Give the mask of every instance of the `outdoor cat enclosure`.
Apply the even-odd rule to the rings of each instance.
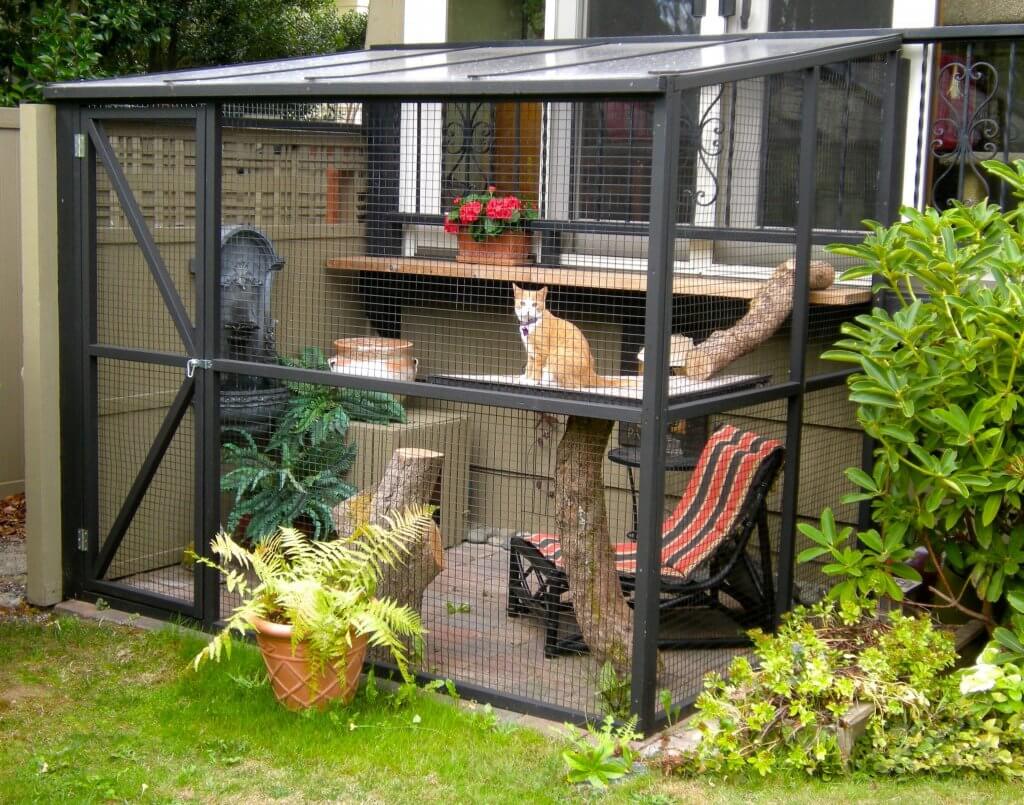
[[[821,595],[823,577],[815,566],[795,567],[796,524],[833,505],[841,521],[857,522],[857,509],[841,503],[844,467],[860,465],[863,445],[845,396],[845,372],[819,358],[843,323],[871,305],[871,286],[837,282],[842,265],[822,250],[828,242],[855,242],[860,219],[893,217],[890,183],[898,141],[898,36],[774,37],[769,36],[393,49],[53,86],[48,96],[59,105],[64,511],[76,593],[126,607],[217,622],[233,603],[215,574],[188,561],[223,526],[252,541],[283,520],[322,540],[404,502],[434,502],[438,526],[384,589],[419,608],[429,631],[420,673],[451,678],[468,695],[577,720],[618,699],[652,725],[663,688],[680,704],[693,699],[705,671],[724,668],[750,626],[770,628],[783,610]]]

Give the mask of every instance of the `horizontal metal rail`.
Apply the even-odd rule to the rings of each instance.
[[[640,422],[640,401],[610,403],[566,398],[563,392],[535,389],[528,392],[504,391],[465,386],[447,385],[344,374],[272,364],[260,364],[228,359],[212,359],[212,369],[218,372],[318,384],[337,387],[376,391],[407,396],[555,414],[586,416],[599,419]]]

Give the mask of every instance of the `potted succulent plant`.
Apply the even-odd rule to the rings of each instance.
[[[382,569],[402,561],[410,546],[433,523],[431,507],[417,507],[388,518],[386,527],[369,524],[358,525],[350,536],[327,542],[313,541],[294,528],[282,528],[249,551],[223,532],[212,540],[211,549],[218,561],[198,556],[194,560],[222,572],[228,590],[239,594],[243,601],[229,617],[223,630],[195,657],[194,667],[230,652],[232,637],[254,631],[277,699],[289,709],[321,708],[336,698],[346,703],[353,698],[368,644],[388,649],[403,677],[409,679],[407,640],[415,654],[421,650],[423,629],[419,615],[410,608],[375,596]]]
[[[494,185],[489,185],[483,193],[473,193],[453,199],[452,208],[445,214],[444,231],[458,236],[457,261],[462,262],[514,265],[525,263],[529,257],[530,247],[528,222],[537,218],[537,211],[513,194],[499,195]]]

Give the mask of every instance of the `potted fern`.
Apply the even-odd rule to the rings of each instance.
[[[375,596],[382,570],[401,561],[410,547],[433,522],[431,507],[416,507],[388,518],[385,527],[361,523],[349,536],[328,542],[315,542],[293,528],[280,528],[249,551],[222,531],[211,541],[211,550],[219,561],[197,556],[194,560],[222,572],[228,589],[243,598],[222,629],[194,659],[195,668],[230,653],[233,636],[254,632],[277,699],[288,709],[323,708],[330,700],[352,701],[368,645],[387,648],[404,678],[409,679],[407,640],[416,654],[421,650],[423,629],[419,615],[410,608]]]

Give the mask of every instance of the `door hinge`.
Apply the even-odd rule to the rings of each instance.
[[[87,136],[83,133],[76,133],[74,136],[74,158],[83,159],[87,156]]]
[[[79,528],[77,531],[77,549],[81,552],[89,552],[89,531],[84,528]]]
[[[211,369],[213,365],[211,359],[193,359],[188,360],[186,364],[186,377],[191,379],[194,375],[196,368],[207,369]]]

